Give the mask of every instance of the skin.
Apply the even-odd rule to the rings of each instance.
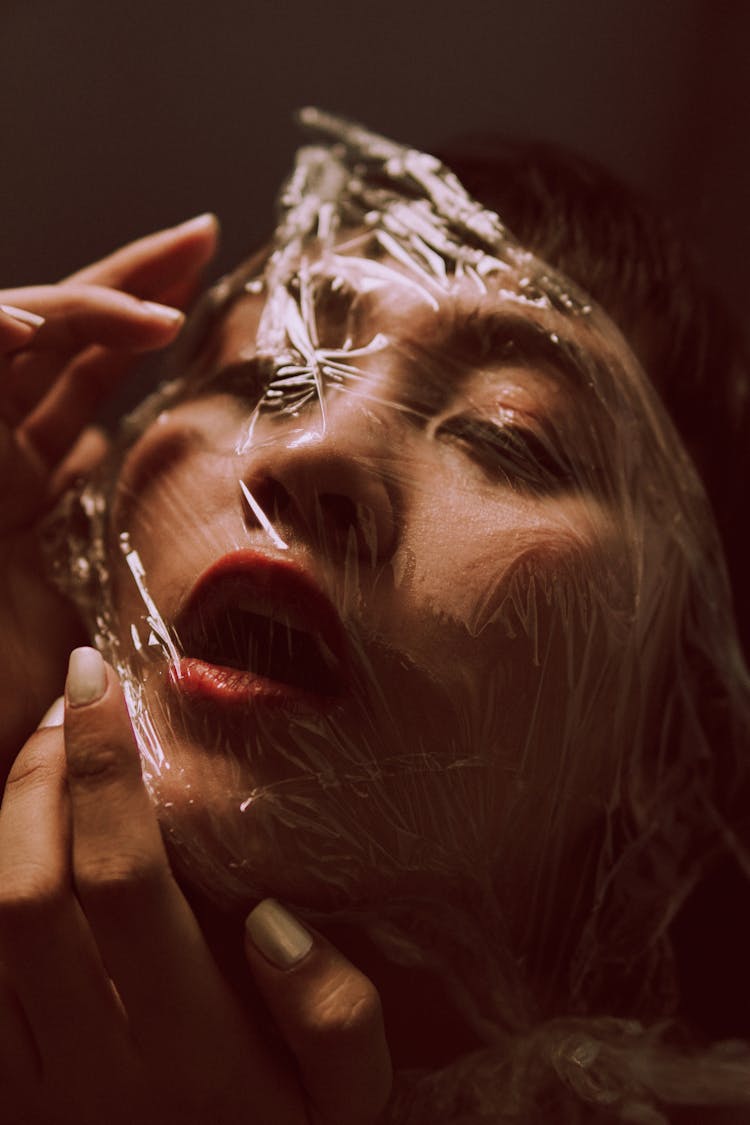
[[[100,434],[85,429],[104,397],[126,375],[136,354],[170,343],[183,321],[178,309],[143,302],[188,303],[200,286],[200,273],[215,248],[217,227],[211,216],[132,243],[57,285],[0,291],[0,410],[6,490],[0,509],[0,556],[8,599],[2,612],[4,726],[0,762],[5,787],[0,812],[0,1079],[3,1089],[3,1118],[10,1125],[92,1125],[107,1122],[267,1121],[365,1125],[377,1117],[390,1091],[390,1066],[377,994],[369,980],[316,933],[308,953],[291,967],[272,962],[247,937],[245,971],[256,992],[241,1005],[231,993],[171,872],[152,805],[142,784],[138,751],[113,670],[105,672],[100,696],[84,705],[67,705],[64,732],[59,718],[50,718],[24,742],[23,737],[63,684],[68,651],[83,630],[76,614],[49,586],[36,544],[35,524],[71,479],[91,469],[106,449]],[[268,1046],[269,1016],[277,1030]]]
[[[104,1120],[119,1125],[138,1120],[150,1125],[274,1122],[286,1125],[366,1125],[379,1117],[390,1091],[391,1071],[377,994],[369,981],[317,934],[304,955],[289,966],[273,962],[246,937],[247,966],[267,1009],[242,1007],[221,976],[191,910],[173,878],[152,805],[142,781],[139,757],[118,680],[92,649],[87,652],[101,664],[101,695],[81,705],[71,663],[64,725],[40,728],[25,744],[10,773],[0,814],[0,1074],[3,1086],[3,1116],[8,1125],[96,1125]],[[269,1011],[280,1035],[267,1036]]]
[[[103,435],[89,427],[103,401],[126,376],[138,355],[164,346],[173,340],[184,320],[178,306],[188,304],[198,290],[203,269],[215,249],[218,225],[211,215],[193,222],[148,236],[87,267],[57,284],[0,290],[0,324],[0,455],[4,485],[0,500],[0,572],[6,596],[0,609],[0,626],[3,635],[2,676],[3,731],[0,737],[0,774],[4,778],[18,749],[52,699],[61,692],[69,648],[86,638],[77,615],[50,586],[39,553],[35,527],[71,479],[90,468],[104,452]],[[31,326],[12,315],[13,308],[43,320]]]
[[[601,348],[587,327],[518,302],[458,289],[434,311],[397,273],[360,315],[358,344],[383,330],[391,342],[384,352],[358,363],[362,375],[343,392],[327,394],[324,423],[315,405],[293,420],[261,415],[245,452],[233,453],[254,404],[210,388],[164,412],[129,452],[118,481],[112,537],[126,531],[143,564],[150,594],[167,624],[175,623],[198,577],[220,556],[244,546],[298,566],[334,603],[355,650],[355,690],[331,718],[314,723],[315,746],[342,772],[405,759],[408,765],[392,779],[325,794],[308,781],[287,751],[294,743],[294,718],[246,713],[241,731],[227,731],[225,751],[207,757],[201,717],[174,703],[163,674],[148,672],[144,696],[173,769],[151,779],[168,828],[197,843],[190,857],[220,852],[225,840],[204,827],[207,809],[250,867],[246,901],[266,892],[312,908],[384,899],[395,894],[440,894],[465,878],[492,881],[495,857],[501,854],[510,901],[544,862],[546,831],[558,793],[547,781],[555,764],[567,697],[544,692],[540,664],[562,669],[570,657],[556,625],[559,602],[539,600],[536,634],[514,618],[507,601],[528,566],[541,584],[573,596],[615,567],[622,543],[608,508],[580,469],[581,489],[564,484],[530,489],[506,467],[500,472],[453,425],[463,417],[557,434],[561,444],[585,459],[590,407],[550,364],[522,354],[479,362],[450,336],[486,311],[512,311],[557,333],[574,334],[577,345]],[[563,868],[594,829],[598,799],[612,779],[604,734],[570,768],[565,833],[558,860]],[[214,371],[252,357],[263,299],[250,295],[235,304],[206,346]],[[492,756],[465,778],[470,800],[460,833],[445,847],[444,818],[429,812],[454,804],[455,772],[442,768],[417,788],[411,756],[416,746],[446,765],[479,751]],[[300,824],[286,832],[266,820],[263,794],[299,792],[317,808],[314,844]],[[379,847],[377,861],[353,864],[323,832],[328,824],[354,826]],[[124,566],[115,589],[121,643],[127,647],[131,622],[144,627],[144,606]],[[240,476],[268,513],[288,549],[282,551],[248,510],[236,482]],[[590,728],[603,727],[611,708],[615,684],[602,688]],[[426,856],[416,869],[401,859],[411,834],[420,837]],[[337,320],[322,313],[322,342],[336,347]],[[476,707],[477,699],[500,699],[496,714]],[[349,761],[338,767],[331,746],[346,746]],[[382,801],[403,826],[385,827]],[[257,794],[249,817],[239,812],[243,797]],[[207,879],[221,890],[221,873],[209,866]],[[527,796],[519,796],[512,779],[522,775]],[[165,534],[181,550],[162,550]],[[522,774],[523,753],[532,765]],[[361,732],[375,730],[365,745]]]
[[[0,811],[0,1073],[6,1120],[14,1122],[191,1121],[224,1120],[352,1125],[375,1121],[390,1092],[390,1067],[376,990],[370,982],[317,934],[310,952],[291,970],[280,971],[247,942],[246,967],[266,1008],[242,1004],[228,991],[164,850],[154,810],[141,781],[138,756],[120,693],[110,668],[102,696],[86,705],[67,706],[65,727],[39,729],[24,745],[14,764]],[[6,406],[15,495],[6,497],[6,541],[19,543],[61,479],[99,454],[99,443],[69,452],[88,416],[87,394],[66,385],[65,372],[99,370],[104,381],[123,372],[135,347],[158,346],[156,329],[143,327],[143,309],[123,308],[120,293],[97,296],[119,305],[106,330],[96,316],[98,298],[89,291],[63,295],[37,290],[2,295],[45,311],[58,328],[46,337],[52,356],[37,351],[33,330],[4,317],[0,324],[7,387],[24,364],[40,374],[34,393],[19,407]],[[429,596],[404,607],[383,595],[375,621],[361,621],[343,596],[332,543],[316,551],[303,519],[306,480],[318,487],[364,451],[345,446],[352,420],[343,409],[329,412],[330,426],[310,448],[270,438],[247,470],[261,480],[277,482],[293,500],[296,513],[287,530],[297,557],[309,562],[347,617],[347,625],[371,640],[377,629],[397,651],[404,635],[416,641],[414,668],[439,655],[432,669],[447,684],[456,659],[472,655],[457,624],[473,607],[470,590],[456,588],[455,572],[472,560],[454,556],[432,569],[425,564],[446,545],[435,529],[440,463],[415,455],[419,488],[411,507],[411,548],[417,559],[416,577]],[[522,530],[541,534],[541,557],[554,562],[550,576],[566,574],[565,537],[575,530],[575,562],[587,547],[591,563],[612,557],[607,512],[596,501],[547,504],[542,498],[498,497],[483,491],[483,511],[469,511],[471,530],[488,536],[485,558],[512,563],[506,543]],[[5,673],[8,715],[23,700],[22,728],[32,709],[26,696],[49,697],[48,685],[61,679],[61,659],[51,642],[43,664],[27,666],[24,677],[10,664]],[[506,406],[523,411],[567,410],[543,372],[505,370],[502,394]],[[223,397],[201,403],[209,428],[209,451],[227,421],[233,431],[237,407]],[[10,550],[5,583],[27,579],[37,584],[31,600],[52,597],[33,566],[23,568]],[[62,651],[76,631],[59,616],[60,604],[42,599],[44,636],[59,618]],[[147,250],[138,268],[150,275],[183,237],[166,231],[153,258]],[[249,526],[233,502],[218,508],[219,528],[246,537]],[[112,274],[92,266],[103,285],[124,285],[133,262],[131,246]],[[410,1032],[428,1042],[435,1009],[427,1003]],[[76,421],[62,442],[54,443],[61,402]],[[477,486],[475,477],[457,502],[456,517],[464,519]],[[435,1044],[417,1059],[398,1048],[396,1062],[436,1063]],[[392,982],[376,964],[372,972],[384,992],[404,990],[404,980]],[[488,505],[505,519],[503,538],[494,539]],[[407,1015],[416,1002],[413,973],[400,1010]],[[474,1044],[450,1041],[447,1059]],[[230,335],[221,340],[228,360],[235,354]],[[27,652],[21,632],[7,623],[22,652]],[[175,589],[187,590],[194,576],[189,570]],[[91,342],[107,349],[96,364]],[[434,1033],[445,1050],[445,1024]],[[453,483],[464,471],[453,468],[446,476]],[[436,597],[448,610],[434,617]],[[165,599],[175,577],[163,577]],[[269,1012],[279,1035],[269,1036]],[[8,738],[5,761],[16,754]],[[459,441],[458,463],[467,456]]]

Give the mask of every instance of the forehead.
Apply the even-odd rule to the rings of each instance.
[[[401,375],[409,362],[439,378],[464,371],[496,370],[519,358],[529,370],[553,372],[615,403],[635,369],[629,349],[605,315],[576,287],[519,245],[498,217],[471,199],[449,170],[430,157],[357,130],[338,127],[334,131],[338,143],[330,147],[301,149],[294,172],[280,196],[279,223],[267,248],[213,291],[211,330],[201,350],[184,352],[190,394],[193,374],[201,384],[227,365],[259,360],[251,374],[255,385],[275,386],[271,396],[287,395],[307,380],[309,393],[319,396],[328,375],[345,380],[399,358]]]
[[[354,232],[323,252],[319,247],[305,248],[281,285],[269,290],[262,274],[252,277],[225,309],[210,338],[208,365],[214,369],[262,356],[271,363],[290,362],[367,366],[391,363],[396,353],[422,365],[422,371],[492,370],[519,362],[561,377],[566,384],[580,387],[590,385],[595,367],[614,361],[611,345],[604,340],[589,309],[556,306],[532,285],[526,272],[488,260],[486,272],[460,271],[439,276],[419,272],[412,260],[391,255],[370,232]]]

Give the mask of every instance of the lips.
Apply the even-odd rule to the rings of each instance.
[[[329,600],[297,565],[269,558],[249,549],[228,554],[211,566],[198,580],[175,624],[184,656],[170,672],[173,687],[189,699],[234,706],[264,704],[293,710],[327,710],[345,694],[347,682],[347,641],[339,616]]]

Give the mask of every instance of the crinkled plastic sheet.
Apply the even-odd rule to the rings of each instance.
[[[171,358],[170,380],[126,421],[118,449],[101,476],[68,501],[54,555],[58,579],[83,609],[95,639],[122,677],[143,757],[144,773],[180,873],[223,905],[244,905],[273,893],[309,918],[344,918],[359,924],[397,961],[438,970],[486,1048],[437,1074],[403,1076],[393,1115],[400,1120],[536,1120],[540,1104],[555,1107],[545,1119],[663,1121],[659,1102],[749,1100],[745,1048],[731,1043],[685,1058],[667,1047],[661,1022],[676,1002],[668,925],[719,847],[728,845],[747,863],[724,815],[723,786],[735,784],[744,767],[731,738],[746,722],[746,677],[736,648],[722,564],[702,487],[647,378],[611,321],[576,288],[528,253],[435,159],[310,109],[301,118],[319,142],[299,152],[269,244],[207,295]],[[721,699],[721,764],[717,758],[710,702]]]

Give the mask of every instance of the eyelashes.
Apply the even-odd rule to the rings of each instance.
[[[207,377],[197,391],[201,395],[222,393],[230,395],[238,401],[250,407],[255,407],[261,400],[268,385],[269,379],[264,363],[256,357],[227,365],[218,371]]]
[[[547,494],[577,487],[584,478],[584,469],[577,470],[564,455],[530,430],[518,425],[499,426],[487,420],[466,415],[458,415],[440,423],[435,436],[455,442],[492,477],[499,477],[514,485],[534,492]]]

